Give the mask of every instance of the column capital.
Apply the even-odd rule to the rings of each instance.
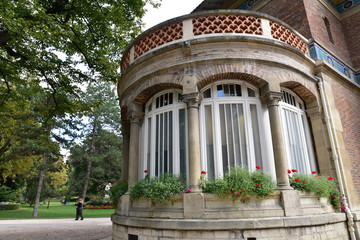
[[[133,110],[128,112],[128,119],[129,119],[131,124],[134,123],[138,123],[140,124],[144,116],[144,113],[139,111],[135,111]]]
[[[280,92],[268,91],[265,95],[260,97],[261,102],[267,104],[268,106],[269,107],[274,106],[278,106],[279,101],[280,101],[283,94]]]
[[[199,104],[201,100],[200,98],[200,94],[196,92],[195,93],[191,93],[185,94],[183,96],[184,102],[186,103],[188,108],[198,108]]]

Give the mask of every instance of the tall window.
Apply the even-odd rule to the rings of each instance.
[[[188,174],[187,151],[187,147],[186,104],[182,102],[182,98],[179,91],[167,91],[156,95],[147,102],[145,109],[145,117],[142,128],[142,138],[143,144],[140,152],[142,160],[142,170],[148,170],[148,174],[152,176],[158,176],[163,173],[181,174],[186,178]]]
[[[202,149],[202,161],[203,169],[207,169],[207,176],[211,179],[223,175],[235,166],[240,166],[252,170],[257,165],[263,168],[264,163],[263,159],[267,154],[265,145],[267,140],[265,136],[268,131],[264,129],[263,109],[260,103],[258,89],[244,82],[238,80],[236,81],[229,81],[213,84],[202,91],[203,98],[200,110]]]
[[[311,173],[312,170],[316,170],[316,166],[309,127],[306,116],[304,104],[300,98],[294,93],[287,89],[282,90],[283,95],[280,104],[282,125],[287,156],[288,164],[289,169],[295,169],[302,173]]]

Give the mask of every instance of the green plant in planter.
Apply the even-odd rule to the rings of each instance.
[[[336,181],[334,181],[332,177],[321,176],[315,175],[316,173],[314,171],[312,176],[304,174],[300,174],[295,170],[291,170],[295,173],[291,176],[289,174],[290,186],[299,191],[306,192],[312,192],[321,197],[326,197],[332,205],[336,211],[344,211],[345,208],[343,202],[343,195],[340,191],[337,185]],[[291,173],[290,169],[288,173]]]
[[[120,197],[126,193],[128,189],[128,184],[125,179],[121,182],[118,181],[118,178],[117,180],[118,182],[110,188],[109,194],[110,196],[110,200],[113,204],[113,206],[116,206]]]
[[[176,176],[168,173],[164,173],[158,177],[150,178],[148,174],[144,179],[137,182],[130,190],[130,195],[132,200],[138,200],[142,198],[151,200],[155,203],[161,203],[165,201],[174,201],[173,197],[177,194],[179,194],[186,189],[186,184],[181,176]]]
[[[203,171],[201,177],[201,185],[203,192],[207,193],[211,193],[215,194],[219,196],[224,196],[231,195],[236,198],[254,196],[263,198],[270,195],[276,191],[277,187],[275,183],[270,175],[261,171],[258,165],[256,171],[251,172],[247,169],[238,167],[231,169],[230,173],[225,175],[223,178],[218,178],[213,181],[207,180],[206,176],[206,172]]]

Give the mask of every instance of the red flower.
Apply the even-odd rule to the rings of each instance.
[[[287,170],[288,172],[289,175],[291,172],[291,170]]]
[[[293,172],[297,172],[298,171],[294,169],[290,170]]]
[[[201,171],[201,174],[206,175],[206,171]]]
[[[261,186],[260,183],[257,183],[256,186],[259,187]]]
[[[256,166],[256,169],[261,169],[260,166]]]
[[[116,181],[120,180],[118,179],[117,177]]]
[[[306,184],[305,180],[304,182],[303,180],[303,184]]]
[[[300,181],[297,177],[295,180],[295,182],[299,182]]]
[[[333,180],[333,177],[329,177],[328,180],[331,180],[329,181]]]
[[[317,172],[316,171],[312,171],[312,174],[316,174]]]
[[[144,173],[148,173],[148,170],[144,170]]]
[[[126,183],[126,180],[123,180],[123,183]]]

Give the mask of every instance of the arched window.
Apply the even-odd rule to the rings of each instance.
[[[265,144],[270,142],[270,129],[268,115],[264,114],[267,110],[260,102],[258,89],[245,82],[237,80],[217,82],[206,88],[201,92],[203,97],[200,109],[202,168],[207,171],[208,178],[212,179],[215,177],[221,176],[237,165],[251,170],[255,169],[256,165],[266,169],[270,172],[273,165],[263,160],[268,158],[273,162],[271,144]]]
[[[334,42],[331,30],[330,23],[327,17],[323,17],[323,20],[325,25],[329,40],[331,43],[335,43]]]
[[[282,89],[282,98],[279,104],[281,111],[281,118],[285,144],[287,157],[288,162],[287,162],[289,169],[295,169],[301,173],[311,173],[312,170],[316,170],[315,158],[312,144],[309,126],[306,115],[305,110],[305,106],[303,102],[296,94],[291,91],[287,89]]]
[[[141,164],[140,168],[142,172],[139,172],[140,176],[144,176],[143,170],[148,170],[148,174],[151,176],[158,176],[163,173],[181,174],[186,178],[188,176],[187,149],[187,141],[186,104],[182,102],[181,92],[177,90],[170,90],[159,93],[150,99],[145,106],[145,115],[140,138],[143,141],[140,149]]]

